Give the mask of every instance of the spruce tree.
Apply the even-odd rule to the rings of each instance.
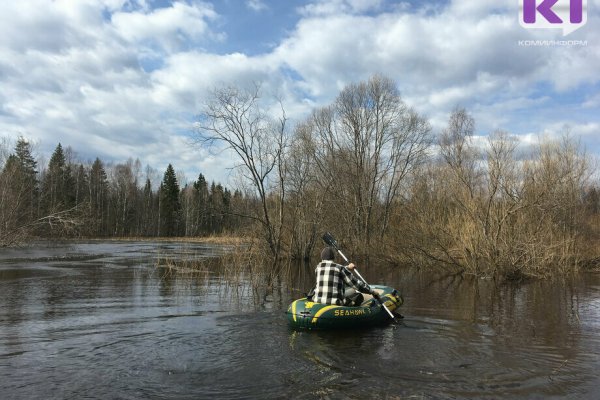
[[[61,211],[67,210],[75,206],[75,187],[73,178],[69,167],[66,163],[64,152],[61,144],[59,143],[52,155],[48,165],[48,169],[43,180],[43,188],[42,195],[44,198],[44,208],[46,213],[50,214]]]
[[[90,230],[93,235],[102,235],[106,234],[106,222],[107,216],[105,212],[108,205],[108,182],[106,173],[102,161],[97,157],[90,170],[89,179],[89,194],[88,201],[89,206],[88,210],[91,222]]]
[[[143,191],[143,198],[142,213],[143,223],[142,232],[144,236],[153,236],[157,235],[157,220],[156,215],[158,210],[157,203],[157,196],[153,191],[151,182],[149,178],[147,178]]]
[[[174,170],[171,164],[169,164],[165,172],[160,189],[160,200],[159,235],[164,236],[175,236],[179,234],[179,230],[181,213],[181,207],[179,197],[179,192],[180,190]]]
[[[193,185],[195,192],[196,205],[197,213],[196,212],[197,219],[196,224],[201,234],[202,233],[208,233],[208,217],[209,213],[208,206],[208,199],[209,195],[208,188],[208,184],[205,178],[202,173],[200,173],[198,179]]]
[[[82,164],[79,164],[75,169],[74,173],[75,181],[75,204],[78,205],[87,203],[87,197],[89,193],[88,187],[89,189],[88,175],[86,170]]]
[[[16,160],[18,161],[16,170],[12,180],[22,191],[22,201],[19,208],[19,218],[24,222],[29,222],[35,219],[37,215],[38,199],[39,190],[37,176],[37,163],[31,153],[31,144],[22,137],[20,137],[16,143],[15,150]]]

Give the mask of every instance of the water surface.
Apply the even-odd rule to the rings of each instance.
[[[376,268],[361,269],[361,273],[369,282],[386,284],[402,290],[406,301],[401,311],[406,316],[401,323],[373,329],[344,332],[298,332],[288,328],[284,313],[287,305],[312,285],[312,267],[299,267],[291,282],[278,282],[273,292],[252,285],[249,276],[225,277],[214,271],[200,274],[173,274],[155,264],[164,259],[214,256],[224,249],[195,243],[95,242],[39,244],[21,249],[0,249],[0,391],[2,399],[76,399],[85,398],[156,399],[253,398],[270,399],[424,398],[439,399],[474,398],[562,398],[595,399],[600,397],[600,339],[600,276],[586,273],[572,279],[515,286],[498,286],[490,281],[469,281],[417,271]]]

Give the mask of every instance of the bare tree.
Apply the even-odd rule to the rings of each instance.
[[[199,143],[210,145],[221,145],[225,150],[232,151],[237,157],[238,162],[236,166],[245,180],[250,183],[258,199],[259,207],[252,215],[245,215],[261,223],[263,236],[273,257],[274,266],[278,265],[282,249],[282,229],[284,224],[285,178],[285,165],[284,158],[287,147],[286,130],[287,118],[283,106],[280,118],[276,121],[266,113],[260,103],[260,86],[256,85],[248,90],[232,87],[218,88],[212,92],[211,101],[204,107],[197,125]]]
[[[438,265],[444,265],[462,273],[517,279],[527,276],[547,276],[557,269],[563,271],[577,266],[581,251],[578,247],[581,228],[582,197],[588,175],[587,158],[577,145],[567,138],[561,142],[543,141],[536,153],[524,155],[517,154],[518,140],[506,132],[496,131],[477,143],[474,136],[474,120],[463,108],[452,112],[447,129],[440,135],[440,156],[442,163],[431,167],[427,178],[417,182],[411,204],[413,218],[410,225],[409,243],[414,251],[411,257],[416,258],[420,255]]]
[[[301,129],[310,133],[318,183],[322,193],[327,193],[328,209],[337,210],[337,224],[347,227],[344,236],[354,238],[368,254],[374,233],[383,239],[389,226],[392,207],[400,195],[402,184],[410,173],[425,160],[428,146],[429,124],[402,101],[399,91],[391,79],[376,75],[367,81],[345,87],[332,105],[315,110]]]
[[[290,230],[290,251],[293,258],[308,260],[317,242],[318,230],[322,228],[322,222],[325,211],[323,205],[328,191],[321,188],[326,188],[330,185],[319,185],[317,178],[318,171],[314,161],[317,151],[311,136],[312,125],[306,122],[296,126],[293,141],[287,159],[287,167],[288,205],[291,220],[289,224]],[[333,180],[332,175],[327,178]],[[322,172],[331,172],[327,169]]]
[[[112,211],[114,218],[114,225],[112,228],[112,234],[116,236],[126,236],[132,232],[135,228],[134,218],[136,203],[136,197],[138,194],[138,174],[140,167],[141,169],[139,160],[134,161],[131,157],[126,163],[121,163],[117,164],[109,171],[111,175]]]

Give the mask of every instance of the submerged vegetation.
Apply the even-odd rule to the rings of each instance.
[[[71,150],[58,145],[47,166],[38,169],[29,141],[20,137],[12,153],[7,141],[0,143],[0,245],[10,245],[36,237],[198,237],[227,235],[238,238],[235,247],[221,261],[222,268],[267,268],[271,278],[281,275],[292,260],[309,260],[321,246],[320,234],[332,229],[354,259],[425,266],[473,276],[512,279],[552,276],[600,266],[600,188],[592,160],[570,135],[525,146],[517,137],[501,130],[477,136],[473,117],[464,109],[456,108],[443,132],[433,132],[427,119],[404,103],[394,82],[378,75],[366,81],[346,86],[331,104],[316,110],[290,130],[283,106],[276,116],[260,97],[260,87],[215,89],[197,124],[198,145],[226,148],[236,154],[241,185],[232,191],[218,183],[209,184],[201,173],[195,182],[181,187],[172,165],[168,167],[158,188],[152,188],[151,169],[143,176],[139,160],[110,166],[97,159],[92,163],[76,162]],[[203,259],[194,267],[171,264],[171,268],[202,270]]]

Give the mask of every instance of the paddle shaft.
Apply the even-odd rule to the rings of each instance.
[[[384,303],[381,300],[377,299],[380,304],[385,310],[392,319],[392,320],[396,320],[394,316]],[[349,263],[349,260],[347,258],[340,249],[336,246],[334,246],[340,255],[346,262],[347,263]],[[366,284],[369,285],[366,281],[361,275],[355,267],[352,271],[356,273],[359,278]]]

